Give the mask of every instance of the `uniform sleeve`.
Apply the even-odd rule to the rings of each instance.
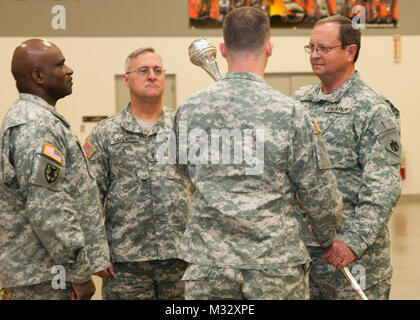
[[[326,247],[330,245],[335,239],[336,235],[336,230],[341,222],[342,206],[342,201],[341,196],[337,189],[337,184],[325,146],[320,136],[316,131],[314,124],[311,124],[308,116],[305,111],[300,108],[296,108],[293,123],[294,130],[292,158],[292,165],[289,176],[295,186],[297,194],[304,209],[308,224],[311,225],[316,240],[321,246]]]
[[[96,181],[98,188],[101,204],[104,205],[106,197],[108,192],[109,186],[109,179],[108,174],[109,170],[109,166],[107,158],[106,151],[104,148],[103,143],[104,142],[98,129],[96,126],[90,133],[83,146],[86,155],[89,160],[91,171]]]
[[[74,201],[66,191],[66,166],[67,158],[65,142],[47,128],[38,127],[33,130],[22,125],[14,131],[11,136],[14,147],[11,154],[20,188],[26,199],[26,207],[25,214],[33,230],[55,263],[65,267],[67,280],[76,283],[82,283],[88,281],[91,277],[92,272],[90,263],[86,253],[84,236],[78,218],[78,213],[74,206]]]
[[[357,256],[361,256],[367,248],[373,244],[379,233],[387,224],[399,199],[401,190],[401,179],[399,167],[401,160],[400,128],[398,119],[390,112],[383,112],[388,108],[384,107],[380,113],[375,115],[368,129],[361,135],[359,156],[362,168],[362,181],[358,196],[358,202],[353,216],[343,227],[343,233],[339,239],[344,242],[354,251]]]

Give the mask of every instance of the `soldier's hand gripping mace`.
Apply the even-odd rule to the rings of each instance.
[[[198,66],[202,68],[216,81],[220,80],[222,77],[219,69],[217,64],[216,57],[217,51],[216,47],[207,40],[203,38],[199,38],[192,42],[189,48],[189,52],[190,60],[193,64]],[[361,288],[350,272],[346,266],[341,271],[352,287],[358,294],[363,300],[368,300],[366,296]],[[303,209],[300,205],[300,208],[303,212]]]
[[[341,271],[352,287],[358,294],[361,298],[363,300],[368,300],[368,299],[359,285],[350,272],[347,267],[344,267]],[[296,194],[298,206],[303,215],[306,216],[303,208],[300,202],[298,195]],[[310,230],[311,235],[314,237],[312,233],[312,230]]]

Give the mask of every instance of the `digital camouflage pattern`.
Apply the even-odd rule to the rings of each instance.
[[[172,127],[174,112],[165,107],[160,118],[151,131],[145,131],[134,117],[128,105],[122,112],[100,122],[89,135],[85,144],[90,163],[99,188],[101,200],[105,209],[105,224],[112,262],[131,262],[172,259],[178,257],[178,248],[181,237],[186,227],[189,208],[189,187],[186,180],[175,171],[174,164],[163,164],[159,162],[156,155],[159,147],[163,142],[157,141],[157,132],[162,131],[170,131]]]
[[[303,108],[289,98],[268,86],[260,76],[244,72],[230,72],[221,80],[195,93],[182,103],[177,112],[175,123],[178,144],[182,144],[180,133],[180,125],[187,123],[189,133],[198,128],[209,134],[213,129],[240,130],[252,129],[253,133],[252,147],[255,154],[257,129],[264,131],[263,154],[257,155],[265,161],[261,173],[253,175],[247,174],[250,165],[236,164],[187,163],[178,165],[179,172],[188,176],[196,189],[192,198],[190,218],[180,246],[180,257],[190,263],[214,267],[242,269],[279,269],[296,267],[311,261],[301,238],[298,209],[295,193],[298,193],[319,242],[327,247],[335,238],[335,232],[340,220],[342,203],[324,146]],[[201,148],[195,139],[190,139],[187,146],[189,154]],[[195,280],[189,274],[188,280]]]
[[[78,140],[67,122],[52,107],[39,97],[27,94],[20,94],[20,98],[8,111],[1,127],[0,166],[0,285],[5,288],[33,285],[52,280],[55,274],[51,273],[54,265],[61,265],[65,268],[67,281],[78,283],[86,282],[94,272],[108,268],[110,264],[109,256],[98,193],[95,182],[88,169],[88,164]]]
[[[357,256],[356,260],[348,266],[350,271],[355,266],[362,266],[366,271],[366,289],[393,275],[390,260],[390,242],[387,224],[399,199],[401,190],[401,180],[399,166],[401,159],[400,127],[398,110],[380,94],[366,85],[356,73],[341,86],[330,94],[320,94],[321,84],[312,85],[301,88],[292,96],[305,106],[320,128],[343,199],[343,213],[342,224],[338,231],[337,238],[347,244]],[[333,270],[328,270],[328,265],[324,264],[321,271],[315,264],[311,275],[316,282],[331,281],[324,275],[332,274]],[[315,245],[304,225],[305,244]],[[338,297],[339,291],[334,294],[330,292],[324,294]]]
[[[288,268],[270,269],[243,269],[225,268],[195,265],[189,265],[186,273],[183,278],[185,281],[185,294],[187,300],[221,300],[228,299],[269,300],[309,300],[309,285],[308,281],[309,275],[308,265]]]
[[[71,300],[73,289],[71,283],[67,282],[65,284],[65,289],[58,289],[54,290],[51,286],[51,282],[43,282],[35,285],[10,288],[10,300]]]
[[[103,299],[108,300],[183,300],[185,283],[181,280],[186,268],[186,263],[177,259],[168,259],[166,260],[159,260],[138,262],[114,263],[114,268],[115,276],[111,276],[103,279],[102,292]]]

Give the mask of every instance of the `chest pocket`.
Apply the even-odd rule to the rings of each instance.
[[[324,109],[324,113],[317,119],[318,123],[321,127],[322,133],[322,138],[325,142],[326,148],[333,168],[346,169],[351,169],[357,167],[358,157],[357,153],[358,143],[358,137],[353,124],[354,122],[354,114],[351,112],[349,107],[343,106],[330,106]]]
[[[109,161],[112,180],[117,180],[122,178],[143,179],[148,179],[149,177],[147,159],[147,148],[143,141],[137,136],[121,136],[113,138],[109,147],[109,153],[110,157]]]

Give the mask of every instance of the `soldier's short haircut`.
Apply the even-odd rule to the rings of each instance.
[[[339,39],[338,39],[341,43],[343,50],[346,46],[354,44],[357,45],[357,50],[354,59],[354,64],[357,61],[359,54],[361,46],[361,34],[360,29],[354,28],[352,22],[349,18],[339,15],[334,15],[320,20],[316,23],[315,23],[314,27],[324,24],[329,23],[335,23],[340,25],[339,32]]]
[[[223,33],[225,45],[228,50],[235,51],[243,51],[260,49],[269,38],[270,34],[270,21],[266,14],[261,9],[243,7],[231,11],[225,18],[223,26]]]
[[[146,52],[151,52],[156,54],[154,48],[150,47],[145,47],[137,49],[136,50],[130,53],[126,59],[125,64],[125,72],[128,72],[131,65],[131,60],[142,54]],[[162,63],[162,58],[158,55],[158,56]]]

